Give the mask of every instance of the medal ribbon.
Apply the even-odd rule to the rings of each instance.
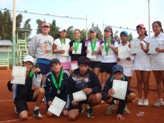
[[[90,40],[92,53],[94,52],[96,45],[97,41],[97,37],[94,41],[93,43],[92,40]]]
[[[105,48],[104,46],[106,52],[107,54],[109,50],[109,46],[108,46],[111,42],[111,38],[109,38],[107,43],[106,41],[104,42],[105,46]]]
[[[60,39],[61,44],[62,46],[63,42],[61,38]],[[64,45],[65,43],[65,37],[64,39]]]
[[[64,73],[64,71],[62,70],[59,77],[59,86],[57,83],[53,73],[51,73],[52,80],[54,85],[57,90],[59,90],[61,86]]]
[[[31,70],[29,74],[29,78],[33,78],[34,76],[34,74],[32,70]]]
[[[74,46],[74,50],[77,51],[79,46],[80,40],[80,38],[77,42],[75,39]]]

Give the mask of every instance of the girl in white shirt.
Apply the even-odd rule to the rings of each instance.
[[[89,30],[90,38],[90,39],[85,41],[85,45],[87,48],[87,52],[86,50],[87,56],[87,57],[91,59],[91,62],[90,69],[94,71],[97,76],[99,75],[101,63],[101,54],[100,47],[102,43],[102,40],[98,39],[97,36],[98,33],[96,28],[94,27]]]
[[[122,54],[127,54],[127,57],[125,58],[120,58],[119,55],[119,52],[118,55],[117,61],[118,61],[117,63],[123,66],[124,70],[124,72],[123,70],[124,74],[127,78],[129,82],[131,81],[132,73],[132,67],[133,59],[134,59],[131,54],[130,45],[128,41],[127,42],[128,37],[128,33],[126,31],[122,31],[120,34],[121,42],[118,47],[118,53],[119,51],[119,50],[121,47],[127,50],[124,50],[124,53],[122,50]]]
[[[163,85],[164,83],[164,35],[161,22],[160,21],[156,21],[154,22],[153,22],[152,26],[154,34],[154,36],[152,36],[150,41],[153,41],[154,40],[158,42],[157,48],[155,49],[157,53],[158,54],[151,54],[151,63],[153,72],[156,80],[157,86],[158,99],[157,100],[154,104],[154,106],[159,107],[160,105],[164,105],[164,102],[162,98],[162,85],[161,85],[163,81]]]
[[[139,96],[138,105],[143,106],[148,106],[149,104],[148,98],[149,86],[149,78],[151,69],[150,58],[148,54],[147,55],[148,51],[148,45],[149,39],[146,32],[145,26],[143,24],[139,24],[138,26],[137,24],[136,30],[137,28],[137,32],[139,36],[138,38],[134,39],[135,40],[133,41],[138,40],[140,41],[141,49],[137,54],[135,54],[134,62],[133,66],[133,70],[135,70],[136,75],[138,83],[138,94]],[[142,94],[142,83],[144,86],[144,96]],[[142,97],[142,95],[143,96],[143,100]]]
[[[114,40],[113,39],[113,32],[112,27],[108,26],[106,28],[105,26],[104,33],[104,39],[105,37],[104,41],[101,46],[102,46],[101,49],[102,54],[101,67],[101,81],[102,87],[103,87],[107,79],[107,77],[108,79],[111,73],[112,75],[112,67],[117,64],[117,60],[118,46],[118,42]]]
[[[56,54],[56,59],[57,57],[60,61],[64,70],[69,70],[71,67],[71,62],[69,54],[69,50],[70,44],[69,46],[70,40],[71,39],[67,39],[66,36],[66,29],[62,28],[60,28],[59,31],[60,38],[56,39],[54,42],[54,48],[53,46],[54,50],[53,53]]]

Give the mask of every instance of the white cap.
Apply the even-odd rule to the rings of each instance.
[[[28,55],[24,57],[23,62],[25,62],[29,61],[33,63],[34,65],[35,63],[35,61],[33,57],[29,55]]]
[[[60,27],[59,30],[59,32],[65,31],[67,30],[63,27]]]

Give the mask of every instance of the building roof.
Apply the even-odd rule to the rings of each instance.
[[[0,46],[12,46],[12,42],[9,40],[0,40]]]

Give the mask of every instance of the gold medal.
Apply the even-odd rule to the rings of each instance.
[[[93,51],[92,53],[92,57],[94,55]]]
[[[57,94],[60,94],[60,90],[57,90]]]

